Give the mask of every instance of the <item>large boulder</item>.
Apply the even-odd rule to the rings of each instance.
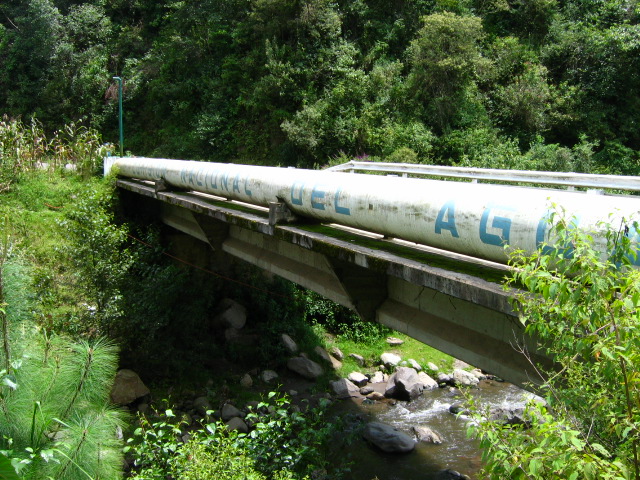
[[[215,318],[213,322],[237,329],[242,329],[246,323],[246,308],[237,302],[229,298],[225,298],[219,303],[218,308],[219,313]]]
[[[343,378],[330,383],[331,387],[335,395],[339,398],[348,398],[353,397],[358,398],[362,397],[358,387],[353,383],[347,379]]]
[[[298,346],[294,340],[287,334],[282,334],[281,337],[281,341],[283,345],[288,352],[292,354],[296,354],[299,350]]]
[[[381,354],[380,361],[386,366],[384,367],[390,368],[395,367],[403,360],[400,356],[393,353],[388,352],[384,352],[386,353]]]
[[[120,405],[127,405],[142,397],[149,395],[150,391],[134,371],[127,369],[122,369],[116,374],[110,396],[113,404]]]
[[[348,375],[348,379],[356,385],[360,387],[361,387],[365,386],[368,382],[368,378],[363,374],[359,372],[352,372]]]
[[[336,370],[342,367],[342,363],[327,352],[325,349],[320,346],[316,346],[314,349],[315,353],[326,362],[330,364],[334,370]]]
[[[247,415],[233,405],[228,403],[223,406],[221,413],[221,417],[223,421],[227,421],[235,417],[241,417],[243,418]]]
[[[241,418],[237,417],[234,417],[224,423],[226,423],[228,430],[232,431],[233,430],[237,431],[240,433],[249,433],[249,428],[245,421]]]
[[[411,451],[415,448],[416,443],[413,438],[389,425],[378,422],[371,422],[366,425],[363,432],[363,438],[383,451],[389,453],[407,453]]]
[[[477,376],[465,370],[459,368],[455,369],[452,376],[454,384],[457,386],[463,386],[467,387],[474,386],[478,386],[479,380]]]
[[[344,354],[338,347],[334,346],[331,349],[330,354],[338,360],[341,361],[344,359]]]
[[[415,369],[407,367],[399,367],[389,379],[385,391],[385,396],[392,397],[402,400],[412,400],[421,395],[424,388],[419,376]]]
[[[324,372],[323,368],[317,363],[307,358],[300,356],[289,359],[287,366],[289,369],[308,379],[315,379],[322,375]]]
[[[418,375],[420,381],[422,382],[424,390],[431,390],[436,389],[439,387],[438,382],[431,377],[427,374],[423,372],[419,372]]]
[[[271,370],[265,370],[261,373],[260,378],[261,378],[263,382],[268,383],[278,378],[278,374],[275,371]]]

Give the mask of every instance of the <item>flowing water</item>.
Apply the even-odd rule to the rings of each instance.
[[[455,470],[475,480],[482,478],[477,474],[481,468],[481,452],[477,441],[467,437],[467,430],[470,420],[464,416],[455,416],[449,412],[449,406],[466,401],[457,391],[446,388],[423,392],[422,396],[411,402],[397,402],[394,406],[383,402],[371,404],[364,403],[360,400],[344,401],[336,407],[340,414],[350,413],[365,417],[366,421],[377,421],[391,425],[412,436],[412,426],[427,426],[441,435],[444,443],[437,445],[420,443],[413,452],[406,454],[386,454],[368,445],[361,439],[356,440],[348,449],[354,463],[347,477],[353,480],[371,480],[376,477],[380,480],[431,480],[439,470],[450,469]],[[510,384],[489,380],[481,381],[478,388],[468,391],[480,406],[512,408],[525,403],[530,394]]]

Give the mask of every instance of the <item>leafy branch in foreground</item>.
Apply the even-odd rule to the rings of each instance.
[[[640,303],[640,271],[634,267],[637,255],[637,223],[629,221],[618,229],[610,225],[599,225],[605,233],[606,249],[597,248],[593,236],[574,227],[576,221],[553,214],[550,238],[556,239],[552,245],[546,245],[530,257],[519,251],[513,254],[514,275],[509,285],[522,284],[527,291],[517,293],[514,304],[527,331],[539,339],[540,347],[557,362],[559,370],[542,372],[542,392],[546,393],[547,406],[530,404],[531,416],[539,418],[529,428],[482,422],[472,428],[485,449],[486,473],[493,478],[538,479],[640,479],[638,448],[640,437]]]

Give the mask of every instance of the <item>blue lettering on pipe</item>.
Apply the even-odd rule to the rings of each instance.
[[[536,232],[536,248],[540,250],[543,255],[551,254],[557,248],[559,254],[562,254],[564,258],[572,258],[575,247],[571,242],[568,242],[563,245],[551,246],[546,243],[548,240],[548,233],[552,225],[555,214],[553,210],[547,210],[547,211],[540,220]],[[581,220],[579,215],[573,216],[568,228],[572,230],[577,228]]]
[[[238,174],[237,174],[234,179],[233,184],[233,192],[237,192],[240,193],[239,183],[240,179],[239,180],[240,175]]]
[[[479,230],[480,235],[480,239],[483,243],[488,245],[503,246],[509,243],[510,230],[512,222],[510,218],[499,216],[494,216],[490,226],[488,224],[491,211],[496,208],[500,208],[502,210],[514,210],[508,207],[489,205],[484,211],[481,218]],[[491,233],[487,231],[488,227],[497,229],[501,231],[500,235]]]
[[[223,188],[228,191],[229,191],[228,183],[229,175],[228,173],[224,173],[221,177],[221,184],[220,188],[222,189]]]
[[[541,253],[546,255],[552,251],[552,248],[545,244],[545,241],[548,240],[548,235],[549,227],[551,223],[553,216],[552,210],[547,210],[540,220],[536,232],[536,248],[541,249]]]
[[[249,181],[249,175],[247,175],[244,180],[245,186],[245,194],[249,196],[253,196],[252,195],[251,189],[250,191],[248,187]]]
[[[324,210],[325,207],[323,202],[325,197],[325,191],[318,189],[318,186],[314,186],[311,195],[311,207],[318,210]]]
[[[342,192],[342,188],[338,188],[335,194],[334,205],[335,203],[335,209],[336,213],[346,215],[350,215],[350,208],[339,205],[340,193]]]
[[[435,234],[442,234],[442,230],[449,230],[453,238],[460,238],[455,224],[455,201],[449,201],[443,205],[438,214],[436,219],[435,226]]]
[[[303,204],[302,195],[303,197],[304,184],[299,182],[296,182],[292,185],[291,190],[291,200],[292,204],[301,206]],[[297,195],[296,194],[296,187],[300,188],[299,189]]]

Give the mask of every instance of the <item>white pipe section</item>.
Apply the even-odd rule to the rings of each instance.
[[[356,174],[284,168],[131,157],[116,159],[113,165],[121,176],[154,181],[161,180],[172,186],[216,195],[266,207],[272,202],[284,202],[293,213],[325,222],[340,224],[501,263],[508,259],[503,245],[533,253],[548,237],[548,215],[557,206],[568,218],[575,217],[575,226],[593,235],[595,244],[603,250],[606,243],[602,221],[621,228],[629,227],[629,234],[636,240],[640,237],[631,224],[640,211],[640,198],[596,195],[574,192],[536,189],[508,186]]]

